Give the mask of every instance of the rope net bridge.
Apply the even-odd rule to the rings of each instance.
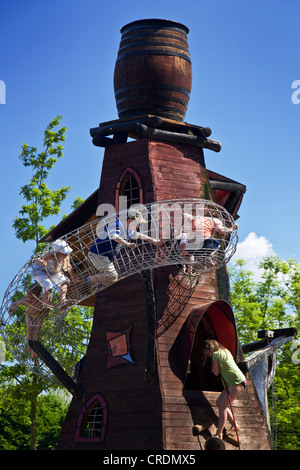
[[[116,213],[113,207],[107,204],[98,207],[97,214],[102,216],[86,224],[55,241],[29,260],[18,273],[7,288],[1,307],[1,332],[7,348],[18,362],[24,365],[31,371],[53,382],[58,381],[37,353],[28,346],[31,341],[39,342],[69,375],[73,375],[74,369],[84,355],[88,344],[92,321],[91,309],[80,306],[84,300],[124,278],[146,270],[172,265],[181,266],[182,275],[193,277],[218,269],[229,261],[235,252],[237,241],[237,226],[229,213],[222,207],[210,201],[201,199],[187,199],[162,201],[146,205],[133,206],[129,209]]]

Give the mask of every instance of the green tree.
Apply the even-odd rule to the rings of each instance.
[[[5,365],[0,367],[0,382],[1,386],[0,401],[0,427],[1,431],[0,446],[0,450],[12,450],[19,449],[23,450],[30,449],[34,450],[36,447],[36,415],[37,399],[40,394],[49,390],[51,386],[38,377],[28,373],[24,366],[13,362],[12,357],[7,357],[7,363],[12,363],[12,365]]]
[[[48,231],[43,224],[48,217],[59,214],[61,209],[61,204],[67,196],[70,187],[68,186],[54,190],[49,189],[46,182],[50,171],[59,158],[63,158],[63,144],[67,128],[60,125],[62,117],[57,115],[50,123],[44,131],[43,150],[39,152],[37,148],[24,144],[20,156],[24,166],[32,168],[33,174],[29,183],[21,187],[20,193],[27,203],[22,205],[20,216],[15,218],[13,225],[15,229],[16,236],[24,242],[31,240],[36,242],[36,249],[39,245],[39,241]]]
[[[41,395],[38,400],[38,406],[39,412],[37,418],[37,426],[40,431],[38,435],[38,450],[55,450],[60,432],[68,409],[69,404],[53,393]]]
[[[239,260],[229,270],[231,285],[231,298],[240,340],[245,343],[257,340],[257,333],[259,329],[273,329],[295,327],[299,333],[300,325],[300,265],[294,260],[281,261],[276,255],[262,259],[259,265],[261,273],[260,278],[256,280],[253,272],[247,270],[245,261]],[[300,438],[300,387],[299,364],[296,353],[300,348],[300,344],[296,340],[285,343],[276,354],[276,372],[273,389],[269,393],[270,412],[272,421],[277,422],[274,437],[276,433],[276,445],[278,449],[298,449]],[[275,395],[276,407],[272,406],[272,391]]]
[[[50,123],[44,132],[43,147],[42,151],[26,144],[23,145],[20,158],[24,166],[31,168],[33,174],[29,183],[21,187],[20,193],[25,201],[19,212],[20,216],[16,217],[13,223],[17,237],[24,242],[31,241],[35,243],[34,252],[38,251],[40,247],[39,241],[48,231],[43,224],[48,217],[59,214],[61,204],[66,197],[70,187],[64,187],[60,189],[50,190],[46,183],[50,171],[59,158],[63,157],[63,144],[67,128],[61,125],[62,116],[57,116]],[[18,416],[28,416],[24,421],[24,430],[30,427],[30,449],[37,449],[37,416],[38,398],[42,392],[49,391],[51,387],[50,383],[33,374],[29,373],[24,367],[18,364],[12,363],[12,365],[1,366],[0,377],[0,382],[5,393],[7,402],[9,396],[15,409],[20,409],[16,404],[21,404],[22,414],[11,415],[2,407],[1,413],[8,420],[18,419]],[[25,448],[24,440],[20,436],[20,441],[8,439],[8,442],[14,442],[13,446],[17,448]]]
[[[42,450],[53,450],[56,446],[62,423],[66,415],[68,403],[59,396],[50,391],[50,393],[40,393],[46,391],[45,385],[40,380],[41,390],[32,390],[34,382],[29,377],[25,378],[27,374],[22,365],[16,365],[4,369],[7,373],[7,381],[3,383],[0,389],[0,450],[28,450],[32,448],[31,443],[31,401],[32,394],[38,394],[37,403],[38,412],[37,417],[37,429],[38,429],[36,446]],[[12,367],[18,368],[14,371],[14,375],[17,379],[11,379],[12,371]],[[5,379],[3,371],[0,373],[1,380]]]

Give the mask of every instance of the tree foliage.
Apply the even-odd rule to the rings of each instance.
[[[61,204],[67,196],[70,187],[66,186],[59,189],[50,190],[46,182],[50,171],[59,158],[63,158],[63,144],[67,128],[60,125],[62,117],[58,116],[52,120],[44,131],[43,150],[39,151],[37,147],[30,146],[25,143],[22,148],[20,159],[25,167],[30,167],[33,173],[29,183],[22,186],[19,194],[24,198],[25,202],[19,212],[20,216],[15,218],[13,225],[15,229],[16,236],[24,242],[31,240],[35,241],[38,247],[39,241],[48,231],[44,226],[44,222],[48,217],[59,214]]]
[[[294,327],[300,332],[300,264],[291,259],[284,261],[274,256],[263,258],[259,264],[260,272],[260,277],[256,280],[254,273],[246,269],[246,263],[242,260],[237,261],[233,267],[229,268],[231,283],[231,290],[232,304],[235,316],[239,338],[243,344],[257,340],[257,332],[261,329],[274,329]],[[283,345],[276,355],[276,373],[273,386],[269,391],[269,404],[273,431],[274,443],[277,449],[298,449],[300,438],[300,376],[299,372],[300,352],[300,342],[296,339]]]
[[[20,364],[16,364],[11,355],[7,352],[6,362],[0,366],[0,449],[21,449],[54,448],[66,409],[57,398],[53,398],[53,390],[58,387],[29,372]],[[56,162],[63,157],[63,145],[67,128],[61,125],[62,116],[56,116],[44,130],[43,149],[40,151],[35,147],[24,144],[20,156],[23,165],[32,171],[30,182],[21,187],[20,194],[25,201],[13,223],[15,229],[16,237],[24,242],[31,241],[35,243],[34,253],[41,248],[40,240],[48,231],[44,224],[47,219],[60,213],[62,203],[67,196],[70,187],[66,186],[59,189],[52,190],[48,187],[47,182],[50,172]],[[73,307],[71,323],[78,328],[82,327],[84,331],[89,330],[91,323],[88,308]],[[74,209],[83,201],[78,197],[73,204]],[[28,284],[33,281],[30,279],[24,279],[24,292]],[[25,325],[19,325],[18,334],[23,331],[25,336]],[[17,296],[21,296],[25,293],[18,292]]]
[[[0,450],[27,450],[31,449],[31,404],[28,387],[32,384],[29,382],[25,391],[18,383],[14,384],[10,383],[1,387],[0,400]],[[47,394],[43,393],[38,395],[37,404],[37,438],[36,447],[40,450],[55,450],[58,438],[67,410],[68,405],[66,401],[61,399],[58,395],[52,392]]]

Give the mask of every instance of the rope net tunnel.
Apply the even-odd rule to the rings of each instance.
[[[146,270],[172,265],[180,265],[184,274],[197,276],[218,269],[229,261],[235,252],[237,241],[237,226],[229,213],[222,207],[210,201],[201,199],[186,199],[162,201],[144,205],[137,205],[117,213],[112,206],[106,204],[98,207],[97,214],[99,218],[82,226],[53,242],[25,264],[12,281],[6,291],[1,308],[1,332],[7,348],[18,362],[26,366],[31,371],[51,381],[57,381],[43,362],[28,346],[29,339],[39,341],[71,376],[75,367],[84,355],[88,344],[92,321],[91,309],[79,306],[84,300],[124,278]]]

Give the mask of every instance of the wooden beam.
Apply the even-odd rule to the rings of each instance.
[[[105,147],[126,142],[128,136],[138,140],[141,137],[149,137],[148,134],[153,132],[155,128],[162,127],[153,136],[160,140],[167,140],[211,149],[217,152],[222,148],[220,142],[208,139],[206,138],[211,135],[212,130],[208,127],[195,126],[185,123],[180,123],[160,117],[160,116],[150,115],[133,119],[111,121],[90,129],[90,133],[94,146]],[[112,135],[114,136],[111,138],[107,136]]]
[[[53,373],[56,376],[63,386],[65,386],[72,395],[77,398],[81,398],[83,394],[83,389],[79,385],[75,383],[48,351],[42,346],[42,344],[37,341],[29,340],[29,346],[34,350]]]
[[[148,117],[133,120],[123,121],[119,120],[105,125],[101,125],[95,128],[90,128],[90,134],[92,138],[99,135],[103,136],[107,136],[112,134],[128,132],[135,129],[137,125],[142,124],[146,124],[152,127],[157,127],[163,123],[163,119],[157,116]]]
[[[140,273],[143,283],[146,315],[145,332],[145,373],[154,376],[155,372],[156,362],[156,352],[155,348],[156,334],[156,306],[153,286],[152,273],[150,269],[148,270],[142,270]]]
[[[148,138],[185,144],[205,148],[218,152],[221,150],[221,142],[217,141],[201,136],[172,132],[167,131],[159,129],[155,129],[140,123],[137,127],[136,132],[141,136]]]
[[[242,371],[244,372],[249,370],[262,360],[265,360],[265,358],[275,353],[277,349],[287,342],[291,340],[294,336],[280,336],[275,339],[268,345],[262,349],[253,353],[238,364]]]
[[[244,354],[246,354],[250,352],[256,351],[266,346],[270,343],[270,339],[269,338],[265,338],[265,339],[258,341],[253,342],[244,344],[242,346],[242,350]]]

